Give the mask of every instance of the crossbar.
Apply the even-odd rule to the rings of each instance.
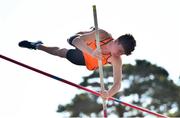
[[[93,94],[97,96],[100,96],[100,93],[94,91],[82,86],[76,84],[61,78],[56,76],[43,71],[30,66],[15,60],[5,56],[1,55],[0,54],[0,58],[4,59],[5,60],[13,63],[28,69],[30,70],[38,73],[51,78],[62,82],[75,87],[86,91]],[[161,114],[154,112],[151,111],[147,109],[133,105],[125,102],[121,101],[118,99],[111,97],[110,96],[109,100],[112,100],[117,102],[125,106],[127,106],[135,109],[144,112],[154,115],[158,117],[165,118],[166,118],[168,117]]]

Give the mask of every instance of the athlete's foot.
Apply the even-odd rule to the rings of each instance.
[[[34,42],[30,42],[26,40],[19,42],[19,46],[25,48],[32,49],[36,50],[39,45],[44,44],[40,41]]]

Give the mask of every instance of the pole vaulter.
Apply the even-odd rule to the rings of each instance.
[[[1,55],[0,54],[0,58],[5,59],[3,60],[9,61],[13,63],[23,67],[29,69],[33,71],[41,74],[51,78],[62,82],[72,86],[76,87],[80,89],[82,89],[93,94],[97,96],[100,96],[100,93],[94,91],[82,86],[76,84],[69,81],[68,81],[56,76],[43,71],[30,66],[17,61],[5,56]],[[125,102],[121,101],[118,99],[111,97],[110,96],[109,100],[112,100],[117,102],[125,106],[127,106],[133,108],[137,110],[141,110],[140,111],[148,113],[158,117],[165,118],[166,118],[168,117],[161,114],[154,112],[151,111],[147,109],[133,105]]]

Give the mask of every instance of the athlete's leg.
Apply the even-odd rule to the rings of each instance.
[[[84,67],[85,63],[83,54],[80,50],[76,49],[68,49],[64,48],[60,49],[57,47],[49,47],[42,45],[40,45],[36,48],[39,50],[41,50],[53,55],[58,56],[64,58],[65,58],[71,62],[72,63],[78,65],[83,65]]]
[[[60,49],[57,47],[49,47],[42,45],[40,45],[36,48],[39,50],[41,50],[53,55],[58,56],[64,58],[65,58],[71,62],[72,63],[78,65],[83,65],[84,67],[85,63],[83,54],[80,50],[76,49],[68,49],[64,48]]]
[[[46,52],[50,54],[64,58],[66,57],[66,54],[68,50],[64,48],[62,49],[57,48],[59,47],[50,47],[44,46],[42,42],[40,41],[35,42],[31,42],[26,40],[19,42],[19,46],[23,48],[34,49],[34,50],[38,49]]]
[[[46,52],[50,54],[64,58],[65,58],[74,64],[79,65],[85,65],[85,62],[83,54],[80,50],[76,48],[77,49],[69,49],[63,48],[61,49],[57,47],[52,47],[44,46],[42,42],[40,41],[35,42],[31,42],[24,40],[26,41],[23,41],[19,42],[19,46],[25,48],[32,49],[36,50],[36,49]],[[75,37],[71,37],[71,41],[73,38]]]
[[[50,54],[64,58],[65,58],[68,51],[68,49],[64,48],[61,49],[57,47],[49,47],[42,45],[40,45],[36,48],[39,50],[46,52]]]

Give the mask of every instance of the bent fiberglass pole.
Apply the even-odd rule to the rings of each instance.
[[[51,78],[62,82],[72,86],[76,87],[80,89],[82,89],[93,94],[97,96],[100,96],[100,93],[94,91],[84,87],[71,82],[63,79],[54,75],[48,73],[43,71],[30,66],[17,61],[5,56],[1,55],[0,54],[0,58],[5,59],[3,60],[9,61],[13,63],[23,67],[29,69],[33,71],[41,74]],[[129,106],[130,107],[144,112],[154,115],[158,117],[166,118],[168,117],[161,114],[156,113],[144,108],[133,105],[125,102],[121,101],[118,99],[112,97],[108,99],[111,100],[112,100],[117,102],[125,106]]]

